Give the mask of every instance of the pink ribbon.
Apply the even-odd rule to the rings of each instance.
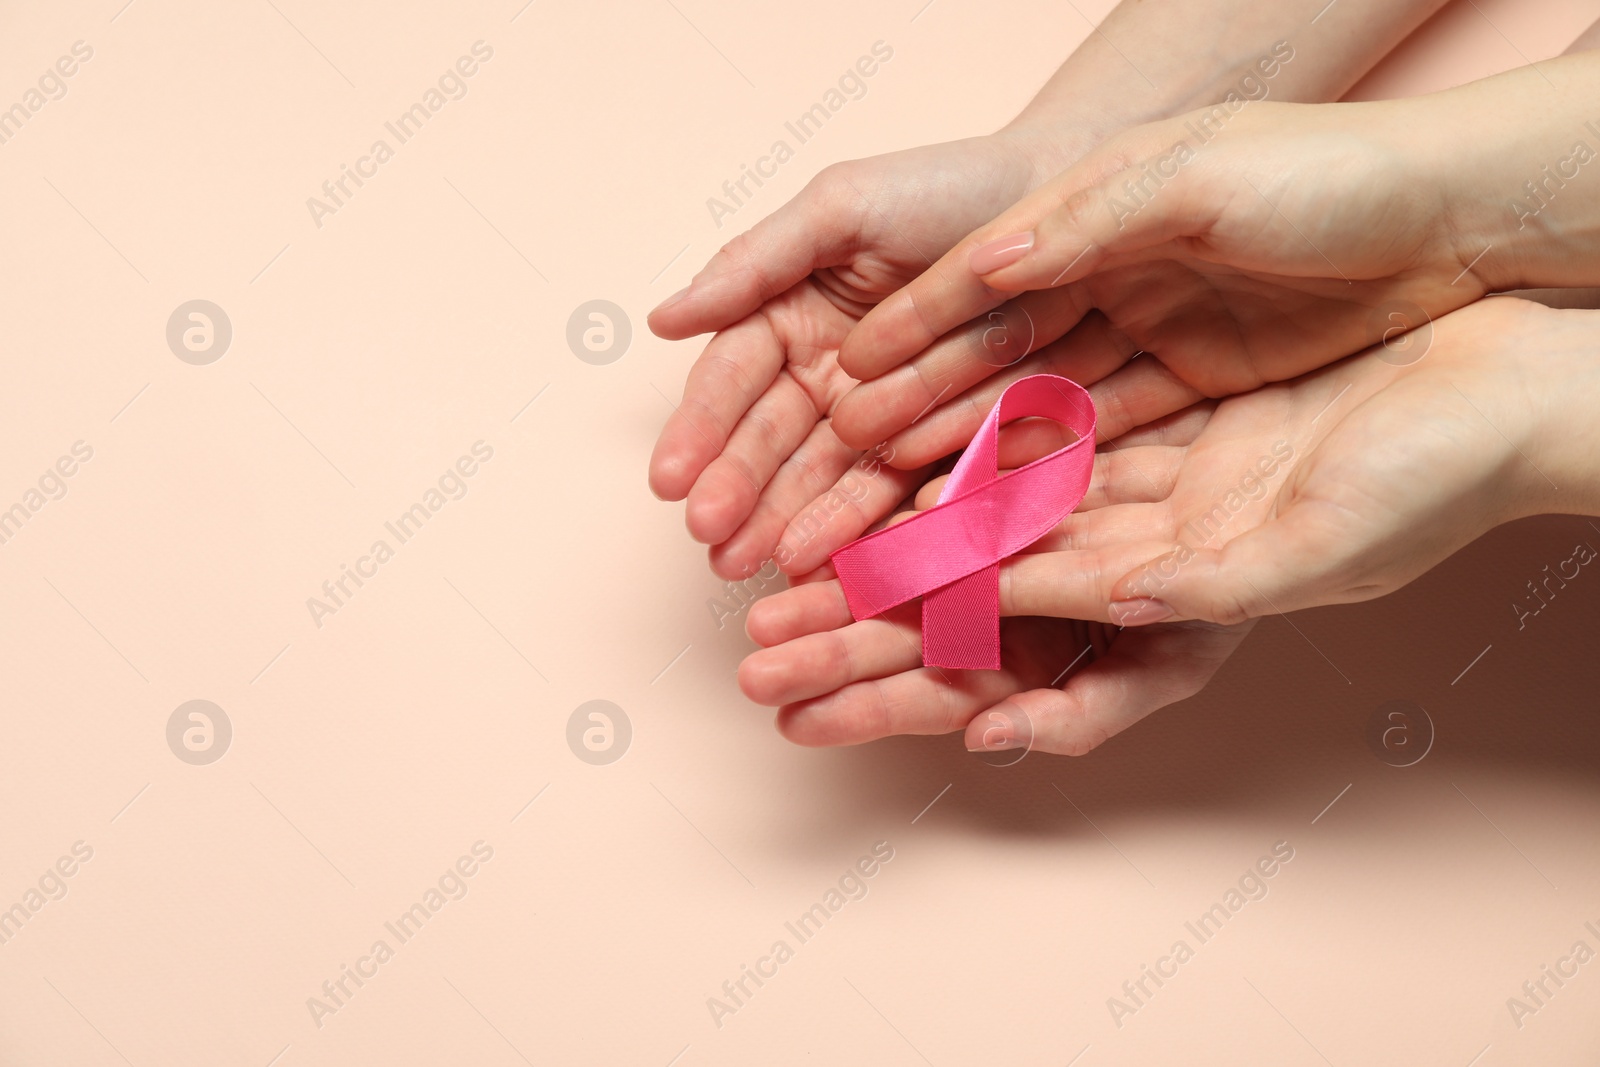
[[[1091,397],[1080,385],[1060,376],[1041,374],[1019,379],[1005,390],[953,470],[935,506],[905,521],[859,539],[830,555],[854,620],[865,620],[917,597],[922,597],[923,660],[926,665],[964,669],[999,669],[999,562],[1043,537],[1081,502],[1092,476],[1096,419]],[[1001,477],[997,462],[1000,424],[1022,417],[1043,417],[1062,423],[1079,435],[1076,442]]]

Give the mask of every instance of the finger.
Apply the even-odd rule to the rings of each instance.
[[[1109,335],[1102,318],[1097,328],[1085,331],[1079,325],[1087,310],[1056,293],[1025,294],[1005,306],[957,326],[914,359],[873,380],[861,383],[847,393],[831,413],[842,440],[871,443],[889,438],[993,375],[1010,382],[1028,372],[1018,365],[1034,366],[1039,360],[1025,358],[1046,349],[1066,349],[1085,364],[1074,379],[1088,380],[1095,350],[1107,347],[1121,350],[1112,354],[1108,367],[1115,367],[1132,354],[1133,347]]]
[[[1037,689],[1009,696],[1003,702],[973,717],[966,730],[966,744],[970,751],[996,751],[1025,745],[1033,750],[1064,755],[1083,755],[1151,713],[1198,693],[1245,638],[1252,624],[1225,628],[1201,624],[1181,624],[1142,630],[1123,630],[1112,642],[1109,649],[1069,677],[1062,689]]]
[[[1131,446],[1097,452],[1088,490],[1075,511],[1085,512],[1114,505],[1164,501],[1170,496],[1186,454],[1186,449],[1170,446],[1151,445],[1147,446]]]
[[[1140,357],[1087,386],[1097,410],[1096,435],[1102,451],[1143,444],[1190,444],[1207,422],[1214,403],[1203,401],[1196,403],[1199,394],[1152,357]],[[1003,427],[1000,438],[999,461],[1002,468],[1016,468],[1073,443],[1077,437],[1053,419],[1027,419]]]
[[[1104,544],[1094,548],[1069,548],[1024,552],[1001,562],[999,586],[1000,612],[1002,616],[1045,616],[1122,624],[1110,614],[1113,587],[1118,580],[1143,563],[1173,548],[1159,518],[1151,530],[1126,529],[1127,542]],[[1106,509],[1085,514],[1084,519],[1122,509]],[[1136,508],[1154,509],[1160,505],[1131,505]],[[1046,539],[1062,536],[1052,532]]]
[[[1111,374],[1087,387],[1096,405],[1098,438],[1103,441],[1117,439],[1142,427],[1205,401],[1206,397],[1176,375],[1156,357],[1141,353]]]
[[[1193,442],[1208,422],[1215,406],[1214,402],[1204,402],[1154,420],[1109,440],[1101,438],[1100,451],[1111,452],[1130,447],[1159,446],[1183,447]],[[1070,432],[1051,420],[1031,419],[1002,428],[999,442],[998,463],[1001,470],[1018,468],[1070,444],[1076,439]]]
[[[1112,372],[1129,358],[1131,351],[1110,337],[1100,316],[1093,316],[1091,321],[1012,367],[995,373],[959,397],[947,398],[943,404],[889,439],[896,465],[921,465],[967,446],[1007,387],[1023,377],[1043,373],[1058,374],[1080,383],[1092,383]],[[1038,420],[1032,433],[1054,436],[1059,449],[1077,438],[1071,431],[1052,420]],[[853,389],[840,404],[841,409],[861,389],[879,387],[876,382]],[[888,377],[901,374],[898,369]]]
[[[1216,408],[1216,401],[1204,401],[1138,427],[1100,446],[1109,449],[1155,445],[1184,448],[1193,443],[1208,424]]]
[[[909,734],[928,735],[949,733],[963,729],[974,714],[1017,690],[1016,679],[1006,671],[944,671],[937,668],[917,667],[884,677],[853,683],[820,697],[782,706],[775,721],[781,734],[793,743],[814,747],[858,744],[893,735]]]
[[[1067,521],[1083,523],[1070,531],[1053,531],[1036,544],[1040,550],[1021,553],[1001,561],[999,581],[999,612],[1004,617],[1037,616],[1121,623],[1111,615],[1112,591],[1118,580],[1140,565],[1173,550],[1171,539],[1165,533],[1167,517],[1160,505],[1128,505],[1071,516]],[[746,630],[760,644],[776,644],[805,634],[848,624],[851,617],[838,582],[824,582],[819,591],[808,588],[805,596],[792,589],[766,598],[753,605]],[[908,511],[895,518],[902,520],[916,514]]]
[[[690,491],[685,514],[690,534],[703,543],[715,544],[727,540],[750,515],[766,486],[781,465],[816,428],[816,410],[804,389],[787,374],[781,372],[739,421],[720,454],[708,464]]]
[[[1016,379],[1037,373],[1055,373],[1085,385],[1096,407],[1097,440],[1113,439],[1144,423],[1192,405],[1201,395],[1151,357],[1130,358],[1128,347],[1098,314],[1092,314],[1072,333],[1013,367],[979,384],[963,396],[945,404],[889,440],[897,465],[920,464],[967,444],[1007,387]],[[1033,458],[1063,447],[1077,438],[1054,420],[1034,420],[1013,425],[1002,437],[1030,441],[1037,451]]]
[[[789,522],[779,543],[777,557],[785,573],[800,573],[818,566],[833,552],[855,540],[886,516],[926,478],[929,468],[899,470],[883,463],[876,452],[868,454],[842,474],[832,488],[818,496]]]
[[[837,581],[822,581],[792,587],[759,600],[751,605],[746,621],[746,631],[749,637],[764,647],[773,647],[804,636],[842,628],[849,625],[853,620],[841,587]]]
[[[1214,406],[1152,356],[1139,356],[1086,387],[1096,408],[1096,435],[1102,449],[1144,444],[1188,444],[1199,434]],[[1033,419],[1011,424],[1001,431],[1000,460],[1003,467],[1020,466],[1071,443],[1076,437],[1054,420]]]
[[[689,371],[681,403],[676,404],[657,441],[650,461],[649,480],[652,491],[665,501],[685,499],[703,471],[722,451],[739,420],[772,383],[784,365],[784,351],[768,323],[761,317],[750,317],[716,335]]]
[[[774,559],[790,573],[814,568],[815,561],[804,567],[795,566],[779,542],[792,521],[822,493],[848,473],[859,458],[858,452],[838,441],[826,420],[815,424],[806,439],[788,456],[763,488],[747,518],[732,536],[709,549],[713,571],[727,578],[740,578]]]
[[[1184,140],[1186,132],[1176,119],[1133,129],[1104,145],[976,234],[992,249],[1006,247],[1022,249],[1007,255],[985,255],[981,244],[967,264],[980,283],[993,291],[1008,293],[1073,284],[1115,257],[1123,257],[1176,240],[1201,237],[1210,231],[1237,190],[1230,187],[1215,188],[1205,165],[1190,166],[1194,153]]]
[[[1128,545],[1138,545],[1141,552],[1148,552],[1151,547],[1164,544],[1170,548],[1171,510],[1166,501],[1118,504],[1096,509],[1074,512],[1023,551],[1031,555],[1071,552],[1096,552],[1116,550],[1115,559],[1128,558],[1122,554]]]
[[[823,564],[811,571],[787,576],[792,587],[832,581],[838,579],[836,570],[831,561]]]
[[[798,283],[816,269],[843,263],[853,250],[859,228],[859,204],[849,199],[840,200],[826,171],[812,180],[797,196],[744,233],[733,238],[716,253],[685,290],[671,296],[649,314],[649,327],[656,335],[668,339],[679,339],[729,326],[755,311],[766,301]]]
[[[1088,491],[1073,513],[1078,514],[1114,505],[1163,501],[1170,495],[1186,453],[1183,448],[1150,444],[1096,452]],[[947,474],[930,480],[917,491],[914,501],[915,510],[923,511],[935,506],[948,478]],[[1017,456],[1019,466],[1049,453],[1053,448],[1036,455]]]
[[[773,707],[818,697],[852,684],[919,668],[921,653],[919,612],[899,610],[833,630],[806,635],[748,655],[739,667],[738,680],[743,693],[754,702]]]

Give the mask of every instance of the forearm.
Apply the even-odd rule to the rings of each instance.
[[[1095,142],[1124,128],[1222,101],[1232,92],[1243,98],[1322,102],[1337,99],[1394,46],[1443,5],[1444,0],[1296,0],[1265,3],[1238,0],[1124,0],[1081,45],[1007,129],[1022,132],[1046,131],[1064,124],[1088,130],[1088,138]],[[1086,145],[1066,145],[1050,170],[1064,168]]]
[[[1398,102],[1389,131],[1389,142],[1415,162],[1418,187],[1438,190],[1444,232],[1454,255],[1482,291],[1495,292],[1545,287],[1564,288],[1600,285],[1600,51],[1564,56],[1416,100]]]

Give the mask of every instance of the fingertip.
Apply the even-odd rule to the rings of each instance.
[[[1115,600],[1108,606],[1108,617],[1113,624],[1126,628],[1134,626],[1149,625],[1171,620],[1176,614],[1173,608],[1163,601],[1148,596],[1122,600]]]
[[[653,335],[660,339],[670,341],[682,340],[706,331],[693,329],[687,324],[659,318],[653,314],[647,319],[648,327]]]
[[[822,725],[822,716],[814,701],[784,705],[779,708],[775,716],[774,724],[779,734],[791,743],[805,747],[829,747],[832,743]]]
[[[693,484],[693,478],[689,476],[685,463],[679,457],[661,458],[652,459],[647,478],[648,486],[652,494],[659,500],[666,502],[674,502],[684,500]]]
[[[1064,273],[1054,276],[1053,281],[1044,281],[1036,274],[1037,262],[1031,258],[1008,265],[980,278],[981,283],[989,290],[1010,297],[1037,289],[1052,288],[1069,280]]]
[[[699,435],[687,429],[692,425],[676,413],[668,420],[654,446],[648,468],[648,484],[653,494],[663,501],[682,501],[688,496],[713,456],[708,451],[709,447]]]
[[[859,381],[865,380],[863,355],[860,350],[863,346],[852,342],[853,333],[847,336],[836,353],[836,360],[840,368],[850,377]],[[860,329],[859,324],[855,330]]]
[[[998,705],[979,714],[969,721],[963,732],[963,742],[967,752],[988,753],[1019,749],[1032,749],[1034,734],[1031,721],[1025,712],[1015,706]]]
[[[742,552],[727,541],[710,545],[708,552],[708,562],[713,574],[727,582],[740,582],[748,580],[757,568],[749,562],[747,551]]]
[[[917,512],[924,511],[932,507],[938,502],[938,498],[948,480],[948,475],[941,475],[927,483],[918,490],[913,502],[913,506]]]
[[[709,547],[708,557],[712,570],[720,577],[728,581],[746,583],[753,591],[768,592],[780,571],[775,560],[770,530],[763,530],[763,524],[757,520],[753,509],[751,514],[733,535]]]
[[[1169,594],[1171,583],[1176,581],[1183,567],[1193,562],[1194,556],[1191,552],[1187,559],[1177,550],[1164,553],[1134,567],[1111,585],[1110,600],[1111,604],[1124,603],[1155,598]]]
[[[832,416],[831,427],[836,436],[849,448],[864,451],[871,449],[878,441],[874,439],[870,422],[863,411],[861,403],[849,404],[850,393],[836,407]]]
[[[838,401],[830,415],[830,426],[836,436],[848,447],[859,450],[868,450],[880,442],[872,439],[874,406],[865,384],[857,384]]]
[[[780,570],[790,581],[791,585],[803,584],[819,580],[825,580],[836,576],[829,565],[829,546],[825,543],[820,545],[805,545],[784,557],[788,561],[780,566]],[[818,570],[826,569],[827,573],[819,575]]]
[[[781,653],[775,649],[763,648],[747,656],[740,664],[737,677],[740,688],[746,697],[756,704],[775,707],[782,703],[781,691],[787,686],[788,672]]]
[[[784,624],[784,612],[781,606],[775,606],[767,599],[761,599],[751,605],[745,620],[745,631],[748,638],[764,648],[769,648],[781,643],[787,635],[787,628]]]
[[[704,331],[704,327],[696,323],[693,316],[698,300],[692,299],[694,287],[693,283],[668,297],[647,314],[647,323],[652,333],[665,340],[679,340]]]
[[[718,545],[727,539],[736,523],[728,518],[723,502],[691,499],[685,509],[685,525],[692,538],[699,543],[713,546]]]
[[[968,256],[969,267],[975,275],[985,279],[996,272],[1023,259],[1034,247],[1036,234],[1031,230],[1026,232],[1011,234],[992,239],[972,249]]]
[[[837,579],[837,573],[830,556],[809,570],[803,570],[796,566],[791,570],[786,570],[785,574],[792,586],[797,586],[817,584]]]
[[[773,552],[773,559],[780,572],[790,579],[813,568],[804,565],[810,560],[803,558],[805,545],[794,545],[788,535],[788,527],[786,527]]]
[[[698,479],[689,494],[685,512],[686,525],[693,539],[705,544],[719,545],[733,536],[751,512],[756,494],[747,484],[735,479],[719,477],[717,469],[708,469],[705,475]]]
[[[816,583],[791,586],[755,601],[751,604],[745,625],[747,635],[763,647],[771,647],[814,634],[838,629],[849,625],[852,620],[841,590]]]
[[[1034,690],[1013,698],[1012,705],[1023,719],[1018,729],[1024,732],[1029,750],[1065,756],[1085,756],[1102,745],[1115,731],[1106,728],[1104,709],[1086,706],[1083,699],[1084,693],[1077,682],[1081,672],[1074,674],[1063,689]]]
[[[904,306],[910,298],[903,289],[891,294],[870,310],[846,335],[841,343],[836,356],[839,366],[851,377],[859,381],[866,381],[877,376],[894,364],[885,364],[884,354],[888,349],[896,317],[905,318]]]
[[[762,666],[755,660],[765,649],[747,656],[741,661],[736,674],[737,684],[746,698],[757,704],[765,704],[761,697]]]

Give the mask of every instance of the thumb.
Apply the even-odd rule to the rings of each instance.
[[[1175,119],[1139,128],[1114,139],[1040,189],[1006,215],[985,228],[985,242],[971,257],[972,268],[988,286],[1007,293],[1062,286],[1087,276],[1110,257],[1133,253],[1178,239],[1206,235],[1229,202],[1214,180],[1192,165],[1199,156],[1192,134]],[[994,255],[982,255],[986,248],[996,248]]]
[[[1177,620],[1200,620],[1224,625],[1349,599],[1338,594],[1337,579],[1350,560],[1348,531],[1336,533],[1304,506],[1291,509],[1217,548],[1193,548],[1183,545],[1128,572],[1113,585],[1109,617],[1119,625],[1130,626]]]
[[[785,205],[721,248],[686,288],[657,306],[649,315],[650,330],[664,339],[674,340],[725,328],[747,316],[766,302],[807,277],[814,269],[841,264],[853,249],[859,228],[856,204],[837,193],[844,179],[825,170]]]

